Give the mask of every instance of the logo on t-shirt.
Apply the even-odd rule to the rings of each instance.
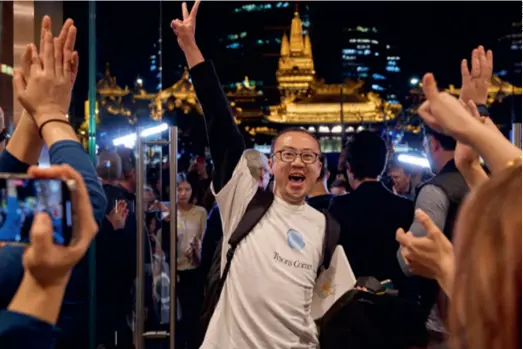
[[[303,238],[301,234],[297,231],[293,229],[289,229],[287,233],[288,241],[288,245],[292,248],[297,250],[301,250],[305,247],[305,243]]]

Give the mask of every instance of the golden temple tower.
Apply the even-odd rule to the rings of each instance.
[[[279,87],[283,96],[295,95],[305,95],[309,90],[314,80],[315,73],[311,42],[308,35],[303,35],[302,23],[297,10],[291,23],[291,30],[289,39],[285,33],[282,38],[281,49],[281,55],[279,61],[279,66],[276,75]]]

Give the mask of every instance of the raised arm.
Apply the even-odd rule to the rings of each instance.
[[[58,38],[53,38],[50,30],[45,30],[40,54],[32,44],[31,48],[31,58],[30,75],[27,79],[20,69],[15,70],[13,81],[16,95],[22,105],[33,118],[38,133],[49,148],[51,164],[68,164],[80,173],[87,185],[96,220],[100,223],[104,216],[107,200],[88,155],[79,142],[75,133],[68,120],[67,115],[71,99],[71,93],[76,78],[78,66],[78,55],[74,48],[76,36],[76,28],[71,20],[67,20]]]
[[[483,124],[472,116],[469,111],[464,108],[457,99],[445,92],[439,92],[433,75],[429,73],[424,76],[423,83],[423,88],[427,101],[423,103],[419,110],[419,114],[430,127],[438,130],[452,136],[459,142],[469,145],[476,150],[484,160],[491,171],[496,172],[506,168],[507,164],[517,158],[521,157],[521,150],[517,147],[509,142],[499,131],[494,130]]]
[[[43,141],[39,135],[36,125],[31,115],[24,109],[10,141],[5,150],[0,155],[0,171],[4,172],[21,173],[25,173],[30,165],[36,165],[39,159],[43,145]],[[25,50],[21,58],[21,64],[18,70],[24,81],[28,81],[30,76],[32,49],[32,45],[27,45]],[[44,16],[41,23],[40,52],[42,52],[44,47],[44,37],[45,33],[51,30],[51,20],[48,16]],[[73,20],[67,20],[64,24],[60,35],[63,36],[73,24]]]
[[[205,60],[196,43],[195,37],[196,17],[200,1],[196,2],[189,14],[186,3],[182,3],[183,20],[177,19],[173,20],[171,25],[177,37],[178,43],[185,55],[189,66],[192,80],[199,101],[204,112],[207,134],[214,166],[213,185],[215,193],[219,192],[229,180],[245,149],[245,142],[235,122],[229,102],[223,90],[212,63]]]

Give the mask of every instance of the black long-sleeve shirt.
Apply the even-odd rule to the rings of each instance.
[[[204,112],[205,122],[211,155],[214,165],[213,179],[212,183],[215,193],[219,192],[232,176],[232,174],[245,149],[245,142],[234,120],[234,117],[228,100],[222,88],[221,84],[211,61],[205,61],[198,64],[191,69],[190,73],[196,94]]]

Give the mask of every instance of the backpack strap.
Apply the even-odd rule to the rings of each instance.
[[[226,256],[226,264],[223,272],[221,276],[218,290],[218,294],[220,294],[224,285],[231,265],[232,259],[237,248],[241,241],[248,235],[269,209],[274,199],[274,193],[261,189],[258,189],[253,198],[248,205],[244,214],[237,227],[232,234],[228,242],[230,246]]]
[[[326,222],[323,246],[323,260],[322,264],[320,268],[328,269],[331,261],[332,256],[339,242],[341,228],[337,220],[326,210],[321,211],[325,215]]]

